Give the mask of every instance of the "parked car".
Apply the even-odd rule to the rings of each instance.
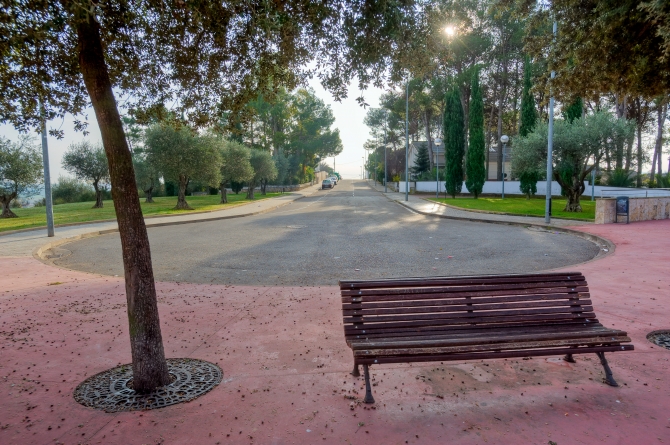
[[[325,188],[331,189],[335,186],[334,185],[330,179],[326,179],[322,181],[322,189],[327,189]]]
[[[327,178],[328,179],[334,184],[332,185],[337,185],[337,177],[333,177],[335,176]]]

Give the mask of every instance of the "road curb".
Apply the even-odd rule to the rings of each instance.
[[[476,218],[441,215],[421,211],[394,199],[390,198],[375,188],[367,184],[371,188],[386,197],[389,201],[394,202],[413,212],[426,216],[438,217],[438,218],[469,222],[486,223],[504,225],[508,225],[526,228],[530,227],[548,232],[556,232],[570,234],[592,242],[599,246],[599,253],[590,260],[576,264],[577,265],[585,264],[593,261],[601,259],[614,253],[616,246],[612,241],[600,236],[578,230],[532,223],[525,223],[513,221],[504,221]],[[469,211],[458,208],[458,210]]]
[[[535,215],[524,215],[511,213],[490,211],[483,210],[477,209],[468,209],[440,202],[434,201],[430,198],[418,197],[427,202],[440,205],[457,210],[475,213],[489,214],[496,215],[512,216],[532,218],[543,218]],[[577,223],[583,223],[594,224],[594,221],[584,220],[576,220],[564,217],[552,216],[552,218],[564,221],[573,221]]]
[[[151,215],[142,217],[146,220],[156,218],[173,217],[177,217],[187,215],[196,215],[201,214],[214,213],[254,204],[254,201],[250,201],[230,206],[222,209],[208,210],[184,213],[185,214],[173,214]],[[96,220],[80,222],[59,224],[54,226],[56,229],[66,227],[80,226],[82,225],[103,223],[108,222],[115,222],[116,218],[110,219]],[[36,227],[6,231],[0,232],[0,237],[7,235],[9,235],[43,229],[46,230],[47,226],[39,226]],[[305,196],[300,197],[288,202],[293,202]],[[268,199],[274,199],[272,198],[266,198],[261,201]],[[286,203],[279,205],[279,206],[287,204]],[[286,194],[290,195],[292,192]]]
[[[320,190],[318,189],[313,192],[305,195],[300,196],[290,201],[279,204],[269,208],[254,212],[238,215],[233,215],[184,221],[167,222],[152,224],[146,224],[146,228],[160,227],[195,223],[215,221],[245,217],[263,214],[293,203],[299,200],[312,195]],[[32,256],[41,262],[54,266],[51,262],[43,256],[45,252],[51,249],[77,240],[99,236],[108,234],[118,232],[118,228],[94,231],[65,238],[47,243],[33,250]],[[204,214],[209,212],[200,212]]]

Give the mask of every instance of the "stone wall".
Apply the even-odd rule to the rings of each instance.
[[[629,198],[629,202],[630,222],[666,219],[670,219],[670,197],[651,197],[649,198]],[[616,199],[612,198],[596,199],[596,207],[595,224],[601,224],[616,223]],[[622,214],[619,218],[619,222],[625,222],[626,217]]]

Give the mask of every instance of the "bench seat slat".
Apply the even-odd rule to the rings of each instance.
[[[362,333],[361,331],[344,336],[348,343],[355,340],[368,339],[399,338],[429,336],[434,336],[451,335],[452,332],[459,334],[463,332],[489,332],[488,336],[498,331],[502,328],[507,329],[522,329],[533,324],[524,322],[518,322],[517,324],[509,323],[504,324],[476,325],[465,324],[448,326],[446,330],[444,326],[425,326],[401,328],[397,328]],[[588,322],[581,320],[570,322],[566,322],[560,319],[561,323],[557,325],[554,321],[546,321],[541,324],[552,326],[553,332],[575,327],[588,328],[592,326],[603,328],[601,324],[596,320],[591,320]]]
[[[484,325],[474,326],[470,325],[450,326],[445,328],[440,326],[433,326],[414,328],[402,328],[394,329],[379,333],[371,332],[363,334],[359,332],[354,335],[344,335],[348,343],[357,339],[361,339],[410,338],[436,336],[441,338],[447,336],[459,336],[472,334],[473,336],[486,335],[504,330],[514,333],[522,333],[528,330],[533,330],[533,332],[567,332],[588,330],[596,331],[607,330],[608,332],[612,330],[606,328],[598,322],[588,323],[581,321],[570,323],[560,323],[559,325],[549,322],[538,325],[534,325],[530,323],[503,325]]]
[[[359,339],[350,341],[350,347],[355,350],[366,349],[376,349],[410,347],[428,347],[451,346],[475,344],[489,344],[510,341],[524,341],[532,339],[542,340],[563,339],[608,338],[612,341],[624,341],[618,338],[627,338],[627,334],[623,331],[603,330],[566,331],[556,332],[536,332],[530,331],[511,333],[504,330],[496,333],[492,332],[482,335],[441,336],[437,335],[414,338],[392,338],[380,340],[372,339]]]
[[[438,354],[472,352],[497,351],[544,348],[555,347],[579,346],[617,345],[621,342],[630,342],[630,337],[620,337],[615,339],[609,337],[595,337],[576,339],[562,339],[500,342],[485,344],[476,344],[452,346],[416,347],[354,350],[354,357],[373,357]]]
[[[493,359],[543,356],[588,353],[605,352],[628,351],[634,350],[633,344],[624,344],[626,345],[585,347],[577,348],[553,348],[533,350],[517,350],[511,351],[489,352],[458,353],[431,355],[421,355],[369,358],[362,357],[355,360],[360,364],[375,364],[408,363],[425,362]]]

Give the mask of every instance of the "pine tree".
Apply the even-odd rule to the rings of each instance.
[[[421,175],[422,173],[430,171],[430,161],[428,151],[427,144],[418,144],[417,155],[414,162],[414,166],[412,168],[412,172],[417,176]]]
[[[532,65],[529,58],[526,56],[524,63],[524,81],[521,108],[521,119],[519,133],[520,137],[525,137],[532,132],[535,127],[538,118],[536,110],[533,96],[530,91],[532,87],[531,78]]]
[[[463,160],[465,148],[464,121],[464,117],[458,89],[454,89],[447,94],[444,118],[445,152],[446,191],[454,198],[456,194],[461,193],[463,178]]]
[[[486,177],[485,158],[484,121],[483,97],[479,84],[479,73],[475,72],[472,79],[471,95],[469,111],[469,146],[466,159],[466,169],[467,175],[466,182],[466,186],[469,192],[474,195],[475,199],[481,194]]]

